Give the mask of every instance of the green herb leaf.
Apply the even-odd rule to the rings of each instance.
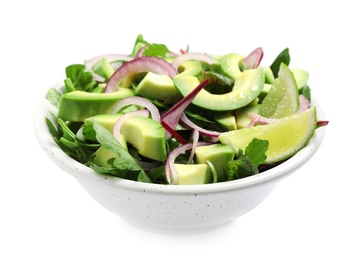
[[[289,49],[287,48],[285,48],[276,58],[270,67],[272,71],[275,78],[277,78],[281,63],[285,63],[288,67],[290,62],[290,58]]]
[[[143,56],[152,56],[164,58],[166,57],[166,54],[170,52],[166,45],[162,44],[157,44],[153,43],[155,44],[148,44],[148,48],[146,48],[143,54]]]
[[[269,141],[260,139],[254,138],[249,144],[246,148],[245,153],[254,165],[257,167],[265,162],[266,158],[267,158],[266,154],[265,154],[268,149],[269,145]]]
[[[66,69],[66,78],[65,80],[66,92],[70,92],[75,90],[79,90],[83,91],[90,92],[96,87],[97,83],[93,78],[93,74],[89,71],[85,71],[85,66],[81,64],[72,64],[74,65],[67,66]]]
[[[61,97],[62,94],[55,88],[50,88],[47,92],[47,98],[51,104],[57,108],[59,107],[59,105]]]
[[[269,146],[269,141],[255,138],[247,146],[244,155],[243,150],[239,149],[237,153],[237,159],[230,162],[225,166],[224,170],[226,177],[227,175],[227,180],[233,180],[250,176],[259,173],[258,166],[264,163],[267,157],[265,154]]]

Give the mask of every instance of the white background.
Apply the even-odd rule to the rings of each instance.
[[[352,146],[350,125],[351,115],[351,15],[346,1],[206,1],[132,1],[23,1],[2,1],[0,5],[0,71],[1,75],[0,126],[1,167],[0,190],[0,259],[216,259],[323,259],[352,259],[351,244],[352,224],[351,203],[352,193],[351,146]],[[216,230],[194,235],[168,235],[149,232],[132,226],[99,205],[88,196],[75,179],[59,169],[39,147],[33,132],[33,114],[36,103],[45,95],[47,89],[63,78],[66,66],[100,54],[109,53],[130,53],[137,34],[142,34],[149,42],[164,43],[176,51],[189,45],[191,51],[216,53],[235,52],[246,54],[258,46],[264,49],[263,65],[270,65],[276,55],[286,47],[290,48],[292,66],[308,70],[310,74],[309,84],[313,93],[324,109],[326,119],[330,120],[323,143],[314,157],[299,171],[283,181],[265,201],[251,212]]]

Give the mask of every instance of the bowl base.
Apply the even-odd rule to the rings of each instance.
[[[190,228],[179,229],[171,228],[153,228],[139,225],[128,220],[124,218],[120,218],[124,221],[130,225],[136,228],[142,229],[150,232],[163,234],[174,235],[189,235],[203,233],[210,232],[214,230],[216,230],[228,225],[234,221],[235,220],[231,220],[226,222],[211,226],[207,227],[195,228],[194,229]]]

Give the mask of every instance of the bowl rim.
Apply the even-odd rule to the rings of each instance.
[[[52,105],[45,96],[44,96],[35,109],[33,124],[34,130],[37,140],[42,148],[54,163],[74,177],[80,182],[84,182],[97,183],[114,188],[127,189],[131,191],[168,194],[181,195],[193,194],[194,195],[225,192],[242,189],[275,181],[275,183],[281,179],[285,178],[301,167],[313,156],[320,146],[323,140],[325,133],[325,127],[321,127],[315,131],[314,135],[306,146],[293,156],[282,163],[264,172],[255,175],[240,179],[226,182],[197,185],[170,185],[150,183],[139,182],[112,176],[105,175],[97,173],[92,169],[76,161],[63,152],[59,146],[55,142],[46,125],[46,118],[52,117],[57,114],[57,108]],[[312,95],[311,104],[317,107],[318,120],[322,120],[325,118],[320,105]],[[53,86],[58,89],[63,83]]]

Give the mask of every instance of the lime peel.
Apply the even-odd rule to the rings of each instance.
[[[266,125],[260,125],[227,132],[220,135],[219,139],[221,143],[231,146],[237,153],[239,149],[244,150],[251,141],[255,138],[261,139],[269,141],[269,147],[266,153],[267,158],[265,162],[267,164],[278,162],[287,159],[295,154],[304,147],[305,147],[313,135],[317,124],[317,118],[316,107],[312,107],[304,111],[272,122]]]

